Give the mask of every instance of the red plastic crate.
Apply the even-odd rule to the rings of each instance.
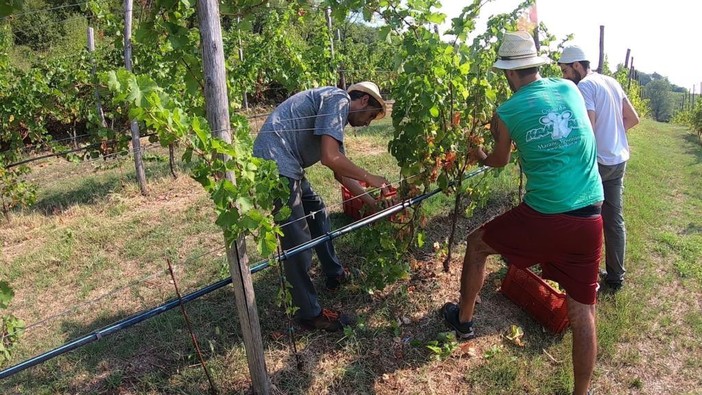
[[[509,265],[508,272],[501,285],[501,291],[504,295],[529,313],[546,328],[554,333],[560,333],[568,327],[569,323],[568,319],[566,297],[565,293],[558,291],[552,287],[541,278],[531,271],[518,268],[513,265]]]
[[[343,185],[341,187],[343,207],[344,213],[355,220],[358,220],[366,217],[374,213],[374,211],[358,197],[354,197],[350,191]],[[389,199],[395,197],[397,192],[396,189],[392,187],[388,187],[389,193],[377,199]],[[364,181],[359,181],[362,187],[367,187],[368,185]]]

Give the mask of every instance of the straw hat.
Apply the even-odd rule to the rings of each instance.
[[[376,116],[375,120],[381,119],[385,116],[386,112],[386,104],[380,95],[378,86],[374,83],[369,81],[364,81],[352,85],[348,87],[347,92],[358,91],[366,93],[373,97],[380,104],[382,108],[380,113]]]
[[[550,63],[550,59],[538,56],[533,39],[527,32],[522,31],[505,33],[502,43],[498,51],[498,59],[493,66],[494,68],[508,70],[515,70],[535,67]]]
[[[584,50],[580,46],[576,45],[571,45],[564,48],[562,52],[561,56],[558,62],[560,64],[569,64],[580,61],[589,61],[588,57]]]

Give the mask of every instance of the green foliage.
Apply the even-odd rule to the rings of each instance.
[[[410,267],[405,256],[411,243],[409,224],[400,224],[387,221],[380,221],[364,229],[359,234],[359,245],[363,245],[363,257],[360,269],[361,273],[360,277],[363,288],[370,293],[376,290],[383,290],[387,285],[409,278]],[[399,217],[393,220],[399,221]]]
[[[24,331],[25,325],[23,321],[11,314],[0,314],[0,364],[10,360],[14,348],[19,341],[21,336]],[[14,296],[14,292],[7,282],[0,280],[0,310],[7,309]]]
[[[6,168],[7,166],[22,159],[27,152],[26,148],[29,144],[59,152],[66,150],[66,146],[52,142],[53,138],[47,126],[52,125],[54,132],[61,129],[74,132],[78,128],[92,134],[97,141],[110,141],[110,146],[91,143],[93,148],[82,153],[87,157],[95,157],[109,149],[113,152],[122,150],[127,144],[126,137],[118,138],[117,134],[100,126],[95,114],[94,93],[89,69],[90,65],[88,52],[84,50],[71,58],[44,59],[26,71],[11,65],[8,58],[0,56],[0,73],[5,77],[0,79],[0,169],[0,187],[4,201],[4,210],[17,206],[25,206],[33,203],[34,187],[24,182],[20,182],[18,176],[30,172],[26,167],[20,170]]]
[[[699,135],[702,136],[702,100],[697,100],[694,107],[690,109],[684,109],[679,111],[675,113],[671,119],[671,122],[689,127]]]
[[[380,37],[379,28],[356,22],[353,18],[347,18],[339,27],[342,42],[338,43],[339,61],[345,72],[347,83],[362,81],[366,80],[375,82],[382,92],[390,92],[398,75],[394,66],[399,61],[399,55],[396,49],[401,40],[396,36],[388,36],[386,40]]]
[[[431,351],[435,359],[440,360],[444,360],[450,356],[459,346],[454,330],[453,331],[445,332],[438,333],[436,339],[428,341],[424,346],[430,351]],[[420,346],[422,342],[413,341],[412,345],[416,346]]]
[[[271,9],[258,7],[233,24],[224,37],[228,55],[227,64],[231,97],[239,103],[244,91],[248,92],[252,101],[265,102],[269,100],[282,101],[289,93],[324,85],[334,85],[336,77],[336,62],[331,56],[330,37],[323,14],[317,10],[313,12],[300,7],[293,2]],[[244,59],[240,61],[239,48],[243,51]]]
[[[278,236],[283,235],[271,216],[276,201],[287,201],[288,187],[281,179],[274,162],[255,157],[252,153],[252,143],[246,118],[234,115],[231,122],[233,136],[231,143],[214,137],[205,118],[188,114],[182,110],[177,101],[173,99],[148,76],[131,74],[124,69],[103,74],[100,78],[113,94],[112,100],[115,105],[128,107],[128,117],[145,123],[147,127],[157,132],[160,143],[165,146],[177,141],[185,147],[184,161],[192,165],[192,177],[201,184],[210,195],[218,215],[216,222],[223,230],[229,246],[242,235],[252,234],[256,240],[258,252],[263,256],[270,256],[275,252]],[[282,218],[288,217],[285,209],[277,214]],[[223,176],[231,173],[231,178]]]
[[[650,100],[642,98],[642,86],[637,81],[629,79],[629,70],[620,65],[617,71],[615,72],[614,77],[625,90],[632,105],[641,118],[648,117],[651,113],[651,107]]]
[[[394,139],[390,144],[390,151],[397,159],[404,177],[412,177],[407,181],[410,185],[427,187],[436,181],[443,189],[453,182],[459,185],[467,168],[474,164],[468,157],[469,150],[483,143],[485,136],[489,134],[489,124],[498,102],[505,99],[508,92],[506,81],[502,76],[493,72],[492,67],[501,35],[514,27],[521,8],[513,13],[494,16],[488,22],[486,32],[476,37],[470,47],[457,41],[453,44],[444,42],[438,35],[421,26],[416,26],[404,34],[401,72],[393,94],[396,100],[393,110]],[[476,1],[464,9],[460,17],[453,20],[453,27],[450,33],[464,39],[474,28],[474,20],[479,12],[480,2]],[[528,2],[521,5],[526,8]]]
[[[663,122],[669,122],[673,114],[673,110],[672,91],[671,86],[667,79],[658,79],[660,80],[655,80],[646,85],[644,92],[646,97],[649,101],[651,110],[651,114],[655,120]]]
[[[0,166],[0,198],[2,201],[2,213],[7,216],[11,209],[18,206],[30,206],[36,201],[36,186],[27,182],[22,180],[23,175],[29,173],[29,169],[25,166],[21,166],[9,169]]]
[[[429,22],[439,17],[431,9],[436,2],[397,4],[379,10],[387,25],[385,30],[388,35],[397,35],[401,39],[397,57],[399,73],[392,94],[395,99],[392,115],[395,135],[389,145],[390,152],[397,160],[404,180],[399,192],[404,196],[414,196],[437,185],[447,193],[458,190],[459,194],[455,201],[454,216],[462,213],[460,194],[465,192],[462,186],[466,172],[476,164],[469,155],[470,151],[483,144],[490,131],[490,123],[497,104],[505,99],[509,92],[506,80],[492,69],[502,34],[516,28],[518,18],[532,2],[526,1],[512,13],[493,16],[488,20],[486,31],[474,38],[470,46],[464,42],[475,28],[475,22],[481,7],[481,2],[476,0],[464,8],[460,16],[452,20],[452,29],[448,32],[457,38],[451,43],[444,41],[430,26]],[[412,228],[422,223],[422,214],[418,209],[413,217]],[[414,231],[407,234],[413,237]],[[451,236],[449,246],[453,243]]]
[[[24,0],[4,0],[0,2],[0,18],[7,17],[16,12],[22,9],[24,4]]]
[[[80,12],[80,7],[76,6],[73,0],[24,0],[22,8],[13,13],[19,14],[8,19],[8,24],[13,34],[13,44],[18,48],[27,49],[21,53],[29,56],[29,62],[34,61],[38,55],[67,55],[73,50],[78,50],[85,46],[86,39],[85,34],[87,23],[86,17]],[[18,64],[22,63],[26,60],[18,58],[12,60]]]

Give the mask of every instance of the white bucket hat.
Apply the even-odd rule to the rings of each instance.
[[[352,85],[348,87],[347,92],[358,91],[363,92],[368,94],[376,100],[380,104],[382,108],[380,113],[375,117],[375,120],[381,119],[385,116],[387,109],[385,101],[381,97],[378,86],[374,83],[369,81],[364,81]]]
[[[586,53],[580,46],[576,45],[571,45],[564,48],[561,55],[560,59],[558,61],[559,64],[569,64],[580,61],[590,61]]]
[[[498,69],[511,70],[515,70],[535,67],[550,63],[550,59],[538,56],[533,39],[529,33],[522,31],[516,32],[508,32],[504,34],[503,41],[498,51],[498,60],[494,63],[493,67]]]

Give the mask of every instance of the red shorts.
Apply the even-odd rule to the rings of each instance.
[[[542,277],[558,282],[570,297],[583,304],[595,304],[598,287],[598,271],[601,254],[603,225],[601,216],[583,218],[564,214],[541,214],[523,203],[484,225],[483,241],[504,257],[509,263],[524,269],[540,262],[542,269]]]

